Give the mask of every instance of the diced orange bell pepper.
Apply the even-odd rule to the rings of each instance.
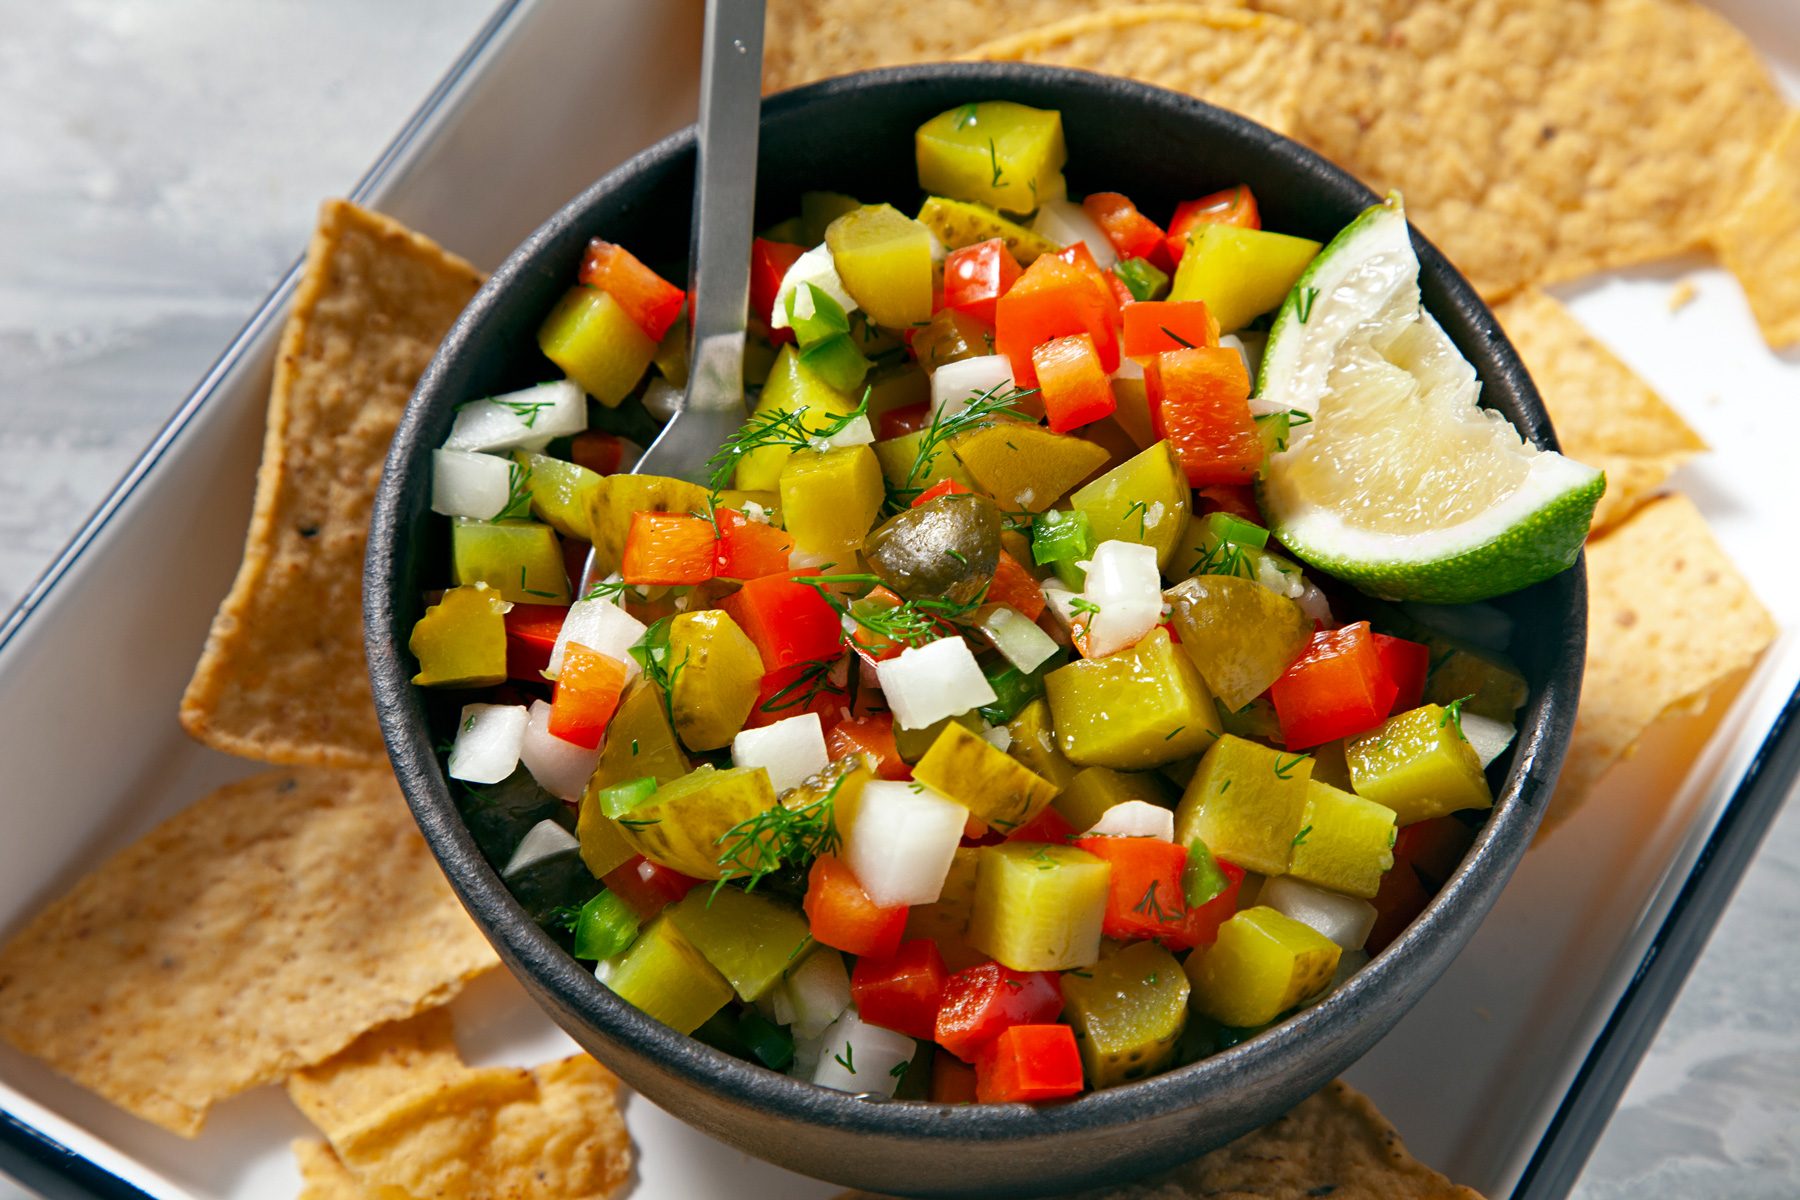
[[[1475,830],[1452,815],[1442,817],[1418,822],[1400,828],[1393,849],[1396,870],[1403,865],[1409,864],[1417,871],[1420,879],[1441,887],[1461,862],[1474,839]]]
[[[972,489],[950,478],[945,478],[922,492],[910,502],[909,507],[916,507],[947,495],[972,493]]]
[[[653,341],[660,341],[680,314],[686,298],[684,291],[663,279],[624,248],[596,237],[589,243],[579,275],[581,284],[606,291]]]
[[[679,900],[700,883],[698,879],[687,876],[641,855],[635,856],[602,878],[606,887],[620,897],[646,923],[669,904]]]
[[[1095,286],[1097,290],[1106,293],[1111,303],[1110,309],[1115,333],[1118,325],[1120,305],[1124,302],[1116,298],[1120,294],[1109,285],[1117,281],[1112,273],[1101,269],[1086,242],[1078,241],[1055,253],[1055,257],[1081,270]],[[1129,290],[1125,289],[1124,295],[1129,296]]]
[[[976,1061],[977,1101],[983,1103],[1040,1102],[1079,1095],[1084,1085],[1082,1065],[1072,1026],[1059,1024],[1012,1025],[985,1047]]]
[[[852,995],[860,1016],[867,1022],[917,1038],[932,1039],[949,970],[936,943],[927,937],[904,941],[895,956],[880,958],[865,955],[856,962],[851,981]]]
[[[565,606],[514,603],[504,617],[508,678],[541,682],[568,610]]]
[[[851,647],[858,655],[871,664],[896,657],[907,648],[904,643],[871,630],[852,619],[847,632]],[[900,596],[887,587],[878,585],[860,599],[851,602],[851,612],[869,616],[876,612],[899,608],[903,602]]]
[[[1093,340],[1103,373],[1109,374],[1118,367],[1119,349],[1115,325],[1116,303],[1103,279],[1055,255],[1043,255],[1031,264],[998,303],[996,313],[996,350],[1010,360],[1018,386],[1035,387],[1038,381],[1032,359],[1032,349],[1056,338],[1085,333]]]
[[[1253,480],[1264,455],[1264,446],[1248,403],[1250,382],[1242,359],[1233,348],[1197,347],[1166,352],[1151,361],[1146,370],[1146,391],[1154,435],[1168,440],[1191,485],[1246,484]]]
[[[1107,898],[1102,927],[1103,936],[1120,940],[1143,939],[1164,940],[1178,948],[1186,948],[1183,937],[1187,914],[1181,882],[1188,849],[1153,837],[1118,837],[1096,836],[1078,838],[1073,845],[1111,864]]]
[[[618,472],[623,461],[624,441],[615,435],[599,430],[588,430],[576,435],[571,441],[570,458],[574,463],[602,475],[610,475]]]
[[[656,585],[694,585],[713,578],[718,555],[714,526],[705,519],[687,514],[641,511],[633,514],[623,550],[621,573],[626,583]]]
[[[792,571],[750,579],[736,592],[720,601],[719,607],[728,613],[756,646],[766,671],[772,673],[796,664],[833,659],[841,652],[842,628],[840,617],[813,587],[793,581],[806,571]]]
[[[1022,268],[1003,241],[997,238],[949,251],[944,261],[942,306],[971,315],[990,325],[994,323],[997,302],[1021,276]]]
[[[1224,224],[1250,229],[1261,229],[1260,215],[1254,195],[1246,185],[1238,185],[1179,205],[1170,223],[1165,244],[1172,264],[1179,264],[1189,236],[1200,224]]]
[[[741,581],[786,571],[795,542],[786,531],[769,524],[750,520],[734,509],[717,509],[714,515],[719,528],[714,577]]]
[[[1032,364],[1051,432],[1063,433],[1103,418],[1115,410],[1117,403],[1107,372],[1101,367],[1093,338],[1085,333],[1053,339],[1034,348],[1031,353]]]
[[[883,712],[848,718],[834,725],[827,736],[827,747],[830,757],[834,760],[849,754],[860,753],[873,760],[877,777],[884,780],[899,781],[911,779],[911,770],[901,757],[894,736],[892,714]]]
[[[1054,972],[1019,972],[991,960],[955,973],[946,982],[934,1036],[940,1046],[965,1061],[975,1062],[981,1050],[1009,1027],[1053,1021],[1063,1007],[1059,976]]]
[[[1283,742],[1287,750],[1305,750],[1328,741],[1363,733],[1386,721],[1399,690],[1383,663],[1367,620],[1316,633],[1305,651],[1269,689],[1281,727]]]
[[[1146,360],[1164,352],[1187,348],[1219,346],[1220,328],[1202,301],[1146,301],[1127,306],[1122,313],[1122,353],[1127,357]]]
[[[814,940],[850,954],[889,958],[898,950],[905,928],[908,907],[901,905],[884,908],[874,905],[848,866],[832,854],[818,856],[810,870],[803,905]]]
[[[553,694],[548,730],[554,736],[589,749],[596,748],[617,707],[627,679],[626,664],[578,643],[570,642],[565,648],[563,663]]]
[[[1082,205],[1087,214],[1101,227],[1121,258],[1149,258],[1161,269],[1167,266],[1164,230],[1144,216],[1128,198],[1118,193],[1094,193],[1084,198]]]
[[[1042,614],[1046,605],[1042,588],[1037,579],[1021,564],[1003,549],[998,556],[996,570],[986,596],[986,602],[1010,606],[1035,623]]]

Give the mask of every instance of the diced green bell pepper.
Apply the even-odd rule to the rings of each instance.
[[[640,929],[640,920],[636,912],[611,889],[604,889],[585,904],[580,911],[574,932],[573,953],[575,957],[592,961],[611,958],[625,951],[637,937]]]
[[[837,391],[854,395],[861,387],[872,365],[855,346],[849,334],[839,333],[806,347],[800,354],[800,363]]]
[[[591,396],[607,407],[616,407],[633,391],[656,353],[657,345],[607,292],[584,285],[571,288],[553,309],[538,331],[538,342],[543,353]]]
[[[841,334],[847,334],[850,328],[848,316],[839,302],[831,295],[810,282],[802,282],[790,293],[786,302],[786,313],[798,344],[803,348],[810,347]]]
[[[573,600],[560,545],[550,526],[533,522],[481,522],[458,518],[451,523],[453,576],[459,585],[484,583],[499,592],[501,599],[514,603],[567,605]]]
[[[1080,510],[1069,511],[1050,509],[1040,513],[1033,519],[1031,548],[1034,562],[1039,565],[1051,565],[1061,581],[1072,589],[1082,589],[1085,584],[1085,571],[1076,563],[1090,559],[1095,542],[1087,513]]]
[[[1285,753],[1226,734],[1207,751],[1184,793],[1176,815],[1176,841],[1182,844],[1202,839],[1214,855],[1250,870],[1274,876],[1287,870],[1293,842],[1301,829],[1312,765],[1308,755]]]
[[[665,911],[693,946],[727,979],[740,999],[753,1003],[781,980],[783,971],[793,964],[810,937],[806,917],[791,906],[762,892],[751,893],[728,885],[717,889],[695,888]]]
[[[977,714],[991,726],[1002,726],[1014,719],[1028,704],[1044,696],[1043,677],[1066,661],[1066,654],[1060,650],[1035,670],[1026,672],[1009,663],[999,663],[985,668],[984,673],[996,695],[995,703],[977,708]]]
[[[1335,943],[1306,925],[1268,907],[1258,906],[1241,910],[1222,924],[1213,947],[1191,955],[1185,965],[1193,986],[1191,1001],[1197,1012],[1230,1026],[1256,1026],[1272,1021],[1330,983],[1342,951]]]
[[[1097,1090],[1145,1078],[1169,1067],[1188,1018],[1190,983],[1175,957],[1154,942],[1139,941],[1101,959],[1090,968],[1065,972],[1061,978],[1065,1019],[1073,1026],[1089,1087]]]
[[[1075,511],[1087,515],[1095,543],[1118,540],[1152,546],[1156,550],[1159,567],[1166,568],[1173,558],[1189,520],[1191,492],[1185,474],[1167,441],[1159,441],[1071,494],[1070,499]]]
[[[1322,246],[1316,241],[1263,230],[1210,223],[1200,225],[1191,233],[1174,278],[1169,298],[1172,302],[1203,300],[1223,333],[1234,333],[1259,315],[1278,307]]]
[[[480,687],[503,683],[507,677],[504,613],[508,607],[499,590],[480,582],[447,590],[438,603],[430,606],[414,626],[407,646],[421,666],[410,682],[417,685],[435,687]]]
[[[730,983],[692,946],[665,912],[651,921],[604,981],[621,998],[680,1033],[691,1034],[729,1002],[734,994]]]
[[[889,328],[904,329],[931,319],[933,284],[932,237],[927,227],[886,204],[862,206],[834,219],[827,228],[824,239],[845,290],[874,321]]]
[[[1121,259],[1113,265],[1112,272],[1125,286],[1135,300],[1141,302],[1158,300],[1165,295],[1170,284],[1170,277],[1146,259],[1142,258]]]
[[[1015,214],[1030,213],[1061,187],[1060,174],[1067,157],[1060,113],[1005,101],[968,103],[938,115],[920,126],[915,136],[915,153],[919,187],[931,194],[972,201]]]
[[[1377,894],[1383,876],[1394,864],[1393,846],[1397,830],[1394,809],[1343,791],[1315,779],[1309,781],[1301,829],[1295,836],[1287,873],[1297,879],[1337,892],[1370,900]]]
[[[1158,627],[1130,648],[1103,658],[1078,660],[1045,676],[1046,691],[1061,751],[1073,764],[1143,770],[1202,751],[1221,733],[1216,707],[1191,660],[1173,644],[1166,629]]]
[[[969,930],[970,944],[1006,966],[1019,971],[1062,970],[1087,967],[1099,960],[1101,932],[1111,868],[1106,861],[1073,847],[1011,842],[982,848]]]
[[[1478,757],[1449,709],[1431,703],[1394,716],[1372,731],[1346,740],[1345,752],[1355,793],[1393,809],[1402,826],[1467,809],[1485,809],[1492,806],[1492,795]]]
[[[957,723],[948,724],[912,770],[915,779],[969,810],[976,817],[1006,834],[1036,817],[1057,793],[1056,785],[1034,773],[981,736]]]

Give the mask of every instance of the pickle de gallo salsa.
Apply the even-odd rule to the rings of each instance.
[[[1322,997],[1404,929],[1459,862],[1492,798],[1484,768],[1507,746],[1526,682],[1489,639],[1454,634],[1439,616],[1362,597],[1288,557],[1259,514],[1258,476],[1308,413],[1253,411],[1252,378],[1270,312],[1285,302],[1320,243],[1261,228],[1256,197],[1242,185],[1180,203],[1164,227],[1115,191],[1068,198],[1059,113],[992,101],[949,110],[917,129],[918,214],[820,191],[754,243],[747,383],[754,411],[697,482],[627,473],[686,384],[685,293],[622,247],[597,239],[537,336],[552,382],[463,404],[434,463],[432,508],[447,518],[452,576],[411,633],[419,686],[442,691],[444,767],[475,840],[527,911],[618,995],[673,1028],[776,1071],[852,1093],[949,1102],[1051,1101],[1138,1080],[1226,1048]]]

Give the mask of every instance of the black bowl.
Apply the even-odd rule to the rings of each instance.
[[[466,310],[426,371],[395,438],[372,521],[365,598],[369,662],[377,704],[393,764],[420,826],[458,894],[513,973],[565,1031],[651,1101],[742,1150],[801,1172],[869,1189],[941,1196],[1048,1193],[1141,1175],[1218,1146],[1280,1114],[1354,1063],[1416,1002],[1467,942],[1529,844],[1568,741],[1575,710],[1585,642],[1585,580],[1580,566],[1507,600],[1519,631],[1513,650],[1532,686],[1511,760],[1495,768],[1498,802],[1462,866],[1410,929],[1328,999],[1230,1050],[1167,1074],[1056,1105],[963,1107],[859,1099],[775,1074],[680,1035],[617,998],[530,920],[478,849],[453,801],[434,751],[425,695],[407,682],[415,667],[405,648],[425,591],[448,578],[444,533],[428,510],[430,452],[446,435],[457,402],[548,377],[533,331],[573,277],[588,238],[601,234],[651,261],[682,262],[687,252],[694,154],[691,130],[661,142],[606,176],[554,215],[507,260]],[[919,198],[911,149],[913,128],[934,114],[972,100],[1008,99],[1063,112],[1072,191],[1120,188],[1151,212],[1240,181],[1252,185],[1268,228],[1325,240],[1376,198],[1365,186],[1301,146],[1237,116],[1169,91],[1082,72],[1003,63],[898,68],[836,79],[769,98],[763,106],[757,225],[794,212],[801,190],[832,189],[913,209]],[[1515,353],[1470,285],[1415,231],[1425,303],[1481,374],[1486,399],[1538,445],[1555,446],[1543,405]]]

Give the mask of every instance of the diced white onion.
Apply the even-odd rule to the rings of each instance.
[[[1006,355],[994,354],[953,361],[937,367],[931,379],[931,406],[934,414],[947,418],[967,409],[972,401],[998,388],[1003,392],[1013,386],[1014,368]]]
[[[848,313],[859,307],[844,287],[828,247],[821,244],[802,254],[786,272],[779,287],[768,321],[772,329],[790,328],[791,324],[787,314],[788,301],[802,282],[809,283],[834,299]]]
[[[575,835],[553,820],[546,818],[533,827],[521,840],[511,858],[501,873],[503,878],[510,878],[543,861],[561,854],[579,850],[579,842]]]
[[[521,748],[521,758],[528,771],[542,788],[560,799],[572,802],[578,800],[598,761],[600,750],[586,748],[567,741],[549,732],[550,704],[536,699],[531,705]]]
[[[493,455],[460,451],[438,450],[433,452],[431,510],[436,514],[490,521],[505,508],[511,495],[511,479],[517,467],[509,460]]]
[[[969,815],[967,810],[920,783],[872,781],[864,785],[851,826],[845,834],[845,861],[873,903],[882,908],[930,903],[938,899]]]
[[[762,728],[744,729],[733,738],[731,753],[733,764],[738,767],[760,767],[766,768],[775,791],[780,794],[828,766],[829,758],[819,715],[813,711],[774,722]]]
[[[647,386],[642,397],[644,407],[651,417],[660,422],[666,423],[680,411],[684,398],[684,391],[658,375]]]
[[[850,1009],[825,1033],[820,1056],[811,1081],[817,1085],[854,1093],[871,1093],[891,1097],[900,1083],[898,1067],[912,1059],[917,1048],[912,1038],[900,1033],[863,1022],[856,1010]]]
[[[1241,331],[1237,333],[1224,335],[1219,340],[1220,347],[1229,347],[1238,351],[1245,364],[1249,377],[1254,381],[1259,370],[1267,335],[1259,332]]]
[[[825,450],[872,444],[876,440],[873,427],[866,416],[857,416],[851,420],[840,430],[829,437],[818,438],[814,440],[815,447]]]
[[[1087,614],[1086,653],[1091,658],[1104,657],[1133,646],[1154,628],[1162,617],[1163,598],[1155,548],[1121,540],[1107,540],[1095,548],[1090,559],[1081,564],[1086,571],[1083,598],[1098,609]]]
[[[941,267],[947,256],[947,250],[936,234],[927,229],[932,260],[933,264]]]
[[[1082,206],[1066,199],[1043,200],[1031,225],[1032,230],[1065,248],[1078,241],[1086,243],[1100,269],[1107,270],[1118,260],[1117,251],[1100,226],[1090,217]]]
[[[546,676],[553,679],[559,677],[568,644],[575,643],[625,663],[627,683],[641,670],[627,651],[646,634],[646,626],[610,599],[578,600],[570,606],[552,650]]]
[[[1459,711],[1459,722],[1464,736],[1476,753],[1484,769],[1499,757],[1511,743],[1517,733],[1513,725],[1477,714]]]
[[[1109,377],[1113,380],[1130,380],[1141,381],[1145,379],[1145,370],[1141,361],[1127,356],[1121,356],[1119,366]]]
[[[904,650],[899,656],[878,663],[877,672],[881,688],[898,725],[905,729],[922,729],[940,720],[995,702],[997,697],[962,637],[946,637]]]
[[[1256,902],[1274,908],[1293,919],[1309,926],[1346,950],[1360,950],[1367,940],[1377,916],[1375,908],[1366,901],[1322,889],[1287,876],[1279,876],[1266,880]]]
[[[1505,651],[1511,641],[1514,625],[1513,619],[1497,606],[1482,602],[1453,605],[1442,605],[1406,602],[1400,606],[1406,614],[1432,630],[1450,637],[1468,641],[1489,650]]]
[[[992,726],[984,724],[980,735],[997,749],[1003,752],[1008,751],[1013,739],[1010,730],[1003,726]]]
[[[1148,837],[1168,842],[1174,841],[1174,811],[1145,801],[1133,800],[1117,804],[1106,810],[1097,823],[1082,836]]]
[[[447,762],[447,773],[451,778],[478,784],[498,783],[511,774],[518,764],[528,719],[527,709],[522,705],[468,704],[462,708],[456,738]]]
[[[1064,629],[1071,629],[1076,614],[1072,605],[1078,595],[1059,580],[1054,578],[1043,581],[1041,585],[1048,609]]]
[[[783,986],[792,1008],[792,1029],[796,1038],[818,1038],[849,1008],[852,996],[849,974],[841,954],[830,947],[818,946],[792,970]]]
[[[790,570],[799,571],[815,568],[824,570],[836,565],[845,555],[843,551],[835,551],[824,553],[802,550],[797,546],[790,552],[789,559]]]
[[[522,448],[541,449],[552,438],[580,433],[587,428],[586,398],[579,385],[566,379],[530,387],[489,399],[477,400],[461,406],[443,448],[450,450],[493,452]]]
[[[790,1027],[795,1021],[795,1008],[784,981],[778,981],[766,995],[768,1015],[776,1024]]]
[[[824,1041],[822,1033],[812,1037],[802,1037],[796,1034],[794,1042],[794,1060],[787,1072],[790,1077],[807,1081],[811,1080],[823,1051]]]
[[[977,625],[997,651],[1021,671],[1032,672],[1057,652],[1057,643],[1035,623],[1015,609],[1004,605],[992,605],[983,610]]]

